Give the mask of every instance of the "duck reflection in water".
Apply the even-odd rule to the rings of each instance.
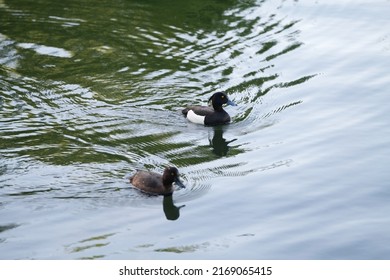
[[[209,138],[209,141],[210,145],[213,149],[213,153],[218,156],[226,156],[229,150],[230,149],[229,144],[237,140],[238,139],[234,139],[227,142],[225,138],[223,138],[223,134],[224,130],[223,126],[216,126],[218,127],[213,127],[213,131],[214,133],[212,139]]]
[[[173,196],[171,195],[164,195],[163,202],[163,210],[168,221],[169,220],[176,220],[179,218],[180,214],[180,209],[184,207],[185,205],[178,206],[174,205],[173,200]]]

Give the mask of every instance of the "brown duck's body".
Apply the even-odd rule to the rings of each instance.
[[[179,175],[178,170],[174,167],[167,167],[164,171],[163,175],[154,172],[144,171],[139,171],[130,178],[130,182],[133,186],[142,191],[152,194],[165,195],[169,195],[173,193],[174,189],[173,183],[177,183],[180,187],[184,187],[184,186],[179,179]]]

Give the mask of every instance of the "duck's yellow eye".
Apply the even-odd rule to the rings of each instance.
[[[174,176],[175,176],[175,173],[172,172],[171,175]]]
[[[226,97],[222,95],[221,97],[222,99]]]

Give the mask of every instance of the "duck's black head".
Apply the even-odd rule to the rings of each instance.
[[[184,184],[179,180],[179,172],[177,168],[175,167],[166,167],[163,174],[163,184],[169,186],[167,185],[172,185],[172,183],[176,183],[179,187],[184,188],[185,188]]]
[[[217,111],[222,110],[222,106],[225,104],[227,105],[236,106],[236,104],[230,100],[226,94],[227,93],[221,92],[216,92],[209,98],[209,102],[211,101],[213,108]]]

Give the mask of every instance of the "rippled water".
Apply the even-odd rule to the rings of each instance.
[[[63,1],[52,5],[52,1],[0,0],[0,259],[74,259],[93,258],[116,259],[250,259],[390,259],[390,197],[388,164],[390,156],[389,96],[390,34],[390,1],[291,1],[211,1]],[[137,168],[161,172],[168,163],[177,166],[187,187],[166,198],[145,195],[132,188],[127,179]],[[211,93],[223,89],[239,106],[226,108],[234,122],[224,127],[205,127],[189,123],[182,117],[180,110],[189,103],[206,104]]]

